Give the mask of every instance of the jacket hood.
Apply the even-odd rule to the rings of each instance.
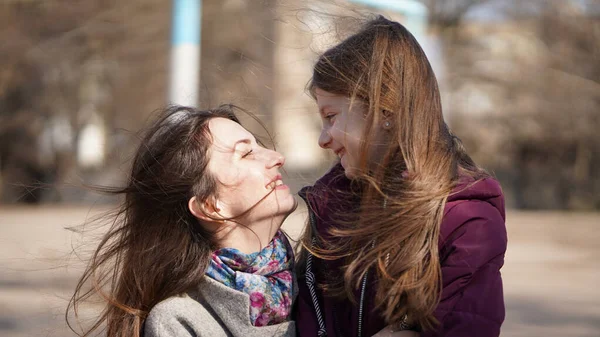
[[[352,181],[345,176],[344,170],[341,164],[337,164],[329,170],[329,171],[316,181],[314,185],[303,187],[298,193],[308,204],[316,214],[322,214],[320,210],[330,210],[329,207],[338,208],[337,206],[345,201],[349,201],[354,196],[359,195]]]
[[[356,194],[358,187],[352,185],[352,181],[345,176],[343,167],[339,164],[337,164],[311,186],[305,186],[299,191],[299,195],[309,202],[313,207],[322,208],[319,206],[326,205],[332,201],[332,194],[341,195]],[[500,211],[504,219],[505,217],[505,206],[503,194],[500,184],[494,179],[490,177],[482,179],[476,180],[470,177],[463,177],[447,198],[447,203],[453,203],[461,201],[474,200],[484,201],[490,204]]]
[[[486,178],[478,180],[469,177],[467,178],[463,178],[448,197],[447,202],[449,205],[463,201],[471,201],[475,200],[487,202],[499,211],[505,221],[505,202],[500,184],[494,178]]]

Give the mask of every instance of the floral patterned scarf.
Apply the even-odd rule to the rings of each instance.
[[[265,248],[258,252],[250,254],[245,254],[234,248],[223,248],[213,252],[211,262],[205,275],[229,287],[248,294],[250,298],[250,320],[254,326],[263,326],[281,323],[288,320],[292,307],[292,301],[297,290],[294,287],[293,251],[287,237],[279,230],[272,241]]]

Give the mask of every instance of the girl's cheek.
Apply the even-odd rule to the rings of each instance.
[[[344,133],[345,129],[345,124],[343,120],[336,120],[332,126],[331,128],[331,132],[336,134],[337,135]]]

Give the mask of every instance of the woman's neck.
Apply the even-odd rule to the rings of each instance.
[[[246,254],[258,252],[268,245],[279,229],[285,218],[274,217],[268,221],[265,221],[261,223],[254,223],[250,226],[243,225],[229,220],[226,225],[223,225],[217,234],[220,248],[234,248]]]

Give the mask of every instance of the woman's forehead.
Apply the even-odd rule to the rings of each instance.
[[[224,118],[214,118],[209,121],[209,128],[211,135],[213,144],[213,150],[218,150],[226,152],[230,152],[234,150],[236,145],[243,143],[252,143],[254,140],[254,136],[247,130],[239,124],[231,120]]]

